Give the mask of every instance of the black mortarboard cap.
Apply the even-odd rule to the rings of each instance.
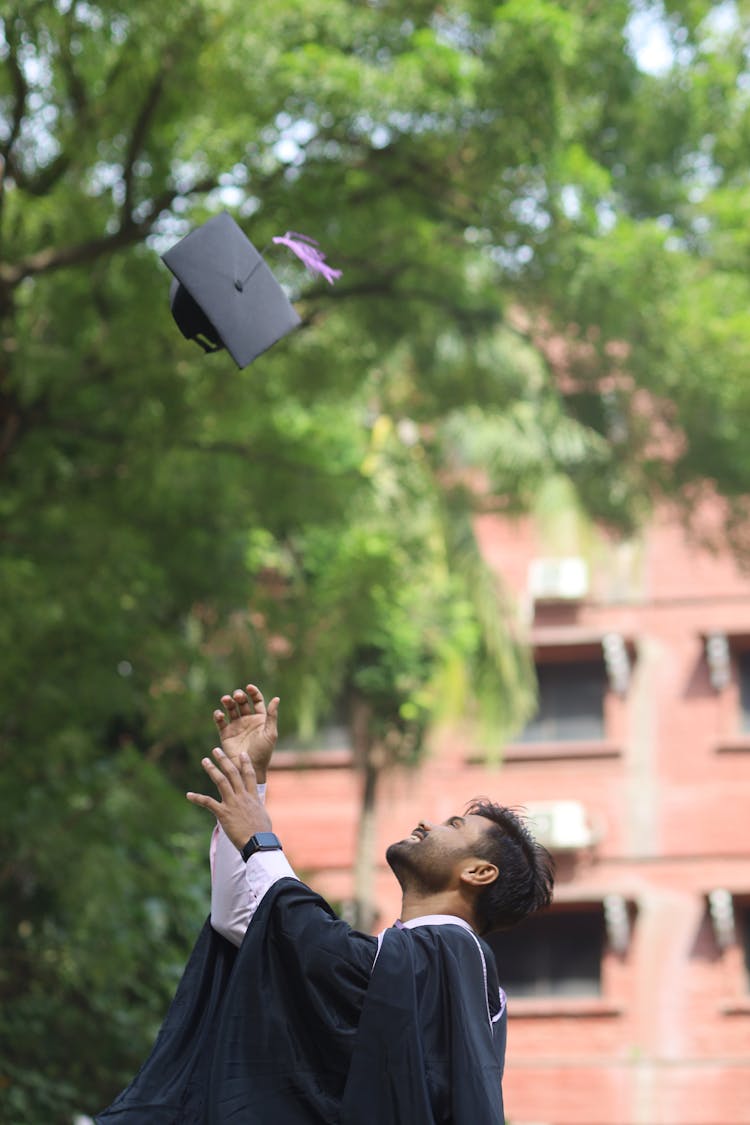
[[[245,367],[300,323],[300,319],[263,258],[230,215],[224,211],[190,233],[161,257],[174,275],[170,293],[171,310],[179,329],[186,338],[195,340],[208,352],[226,347],[240,368]]]

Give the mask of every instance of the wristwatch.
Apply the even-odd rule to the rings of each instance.
[[[265,851],[282,850],[282,845],[280,840],[274,833],[268,832],[260,832],[251,837],[241,850],[242,857],[245,862],[254,854],[259,851]]]

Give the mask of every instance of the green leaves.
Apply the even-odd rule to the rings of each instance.
[[[388,761],[416,759],[432,722],[458,713],[476,720],[476,741],[493,750],[534,704],[529,667],[502,584],[481,562],[473,532],[474,512],[555,509],[561,494],[574,510],[629,531],[661,495],[689,506],[706,481],[725,499],[729,532],[741,541],[750,470],[741,421],[747,416],[747,18],[740,9],[721,25],[710,3],[647,5],[669,49],[660,66],[649,65],[626,0],[605,4],[468,0],[445,5],[293,0],[263,6],[204,0],[158,9],[148,0],[58,3],[47,0],[3,12],[0,78],[0,324],[0,587],[2,814],[2,962],[0,1112],[16,1122],[59,1121],[105,1102],[141,1058],[205,906],[204,829],[181,796],[213,736],[209,713],[217,693],[252,676],[281,692],[288,724],[309,744],[333,708],[368,716]],[[168,313],[169,278],[157,255],[195,224],[228,207],[261,249],[288,227],[315,236],[344,276],[333,290],[281,256],[267,255],[298,307],[304,326],[242,373],[222,354],[206,357],[179,336]],[[93,1074],[69,1056],[69,1027],[97,1068]],[[39,1056],[45,1017],[60,1047],[53,1060]]]

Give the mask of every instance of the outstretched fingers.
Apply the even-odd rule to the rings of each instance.
[[[202,767],[217,787],[222,798],[226,798],[232,791],[232,787],[227,776],[206,756],[201,762]],[[223,806],[224,801],[218,801],[206,795],[189,792],[185,796],[193,803],[208,809],[218,816]],[[213,754],[217,754],[216,748]]]
[[[216,765],[208,758],[204,758],[201,763],[216,785],[222,795],[244,788],[242,778],[239,770],[234,762],[220,747],[216,747],[212,752],[216,761]]]
[[[209,796],[192,792],[187,792],[186,797],[192,803],[200,807],[206,808],[218,817],[222,808],[222,804]]]
[[[202,766],[224,799],[232,793],[238,786],[240,778],[239,772],[232,762],[218,746],[212,752],[218,764],[214,764],[207,756],[200,761]]]
[[[247,754],[243,752],[240,756],[240,774],[241,782],[246,790],[250,792],[257,792],[257,781],[255,768]]]
[[[254,713],[253,708],[246,692],[241,689],[236,689],[232,694],[234,702],[238,710],[240,716],[248,716]]]
[[[240,718],[258,713],[265,714],[265,705],[262,694],[255,685],[249,685],[246,690],[236,689],[230,694],[225,694],[221,697],[220,701],[226,713],[218,709],[213,712],[213,719],[220,733],[222,733],[228,724]]]
[[[207,757],[202,758],[201,765],[218,790],[222,798],[221,803],[207,796],[190,792],[185,796],[194,803],[210,809],[216,814],[232,794],[255,784],[255,772],[246,755],[242,754],[242,767],[241,772],[227,755],[217,746],[213,751],[217,764]]]
[[[266,713],[266,708],[263,694],[257,686],[253,684],[248,684],[245,689],[254,709],[254,713],[262,715]]]
[[[269,704],[266,716],[266,720],[264,725],[269,737],[271,737],[275,740],[278,734],[278,714],[280,701],[279,697],[274,697]]]
[[[233,695],[225,694],[221,696],[220,702],[226,711],[228,721],[230,722],[236,719],[240,716],[240,707],[239,702],[235,701]]]

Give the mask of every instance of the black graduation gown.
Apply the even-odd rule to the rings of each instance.
[[[492,952],[463,927],[448,925],[386,930],[381,944],[337,919],[326,902],[298,880],[281,879],[263,896],[239,951],[205,923],[151,1054],[129,1086],[95,1119],[98,1125],[503,1125],[501,1082],[505,1043],[505,1014],[499,1015],[499,994]]]

